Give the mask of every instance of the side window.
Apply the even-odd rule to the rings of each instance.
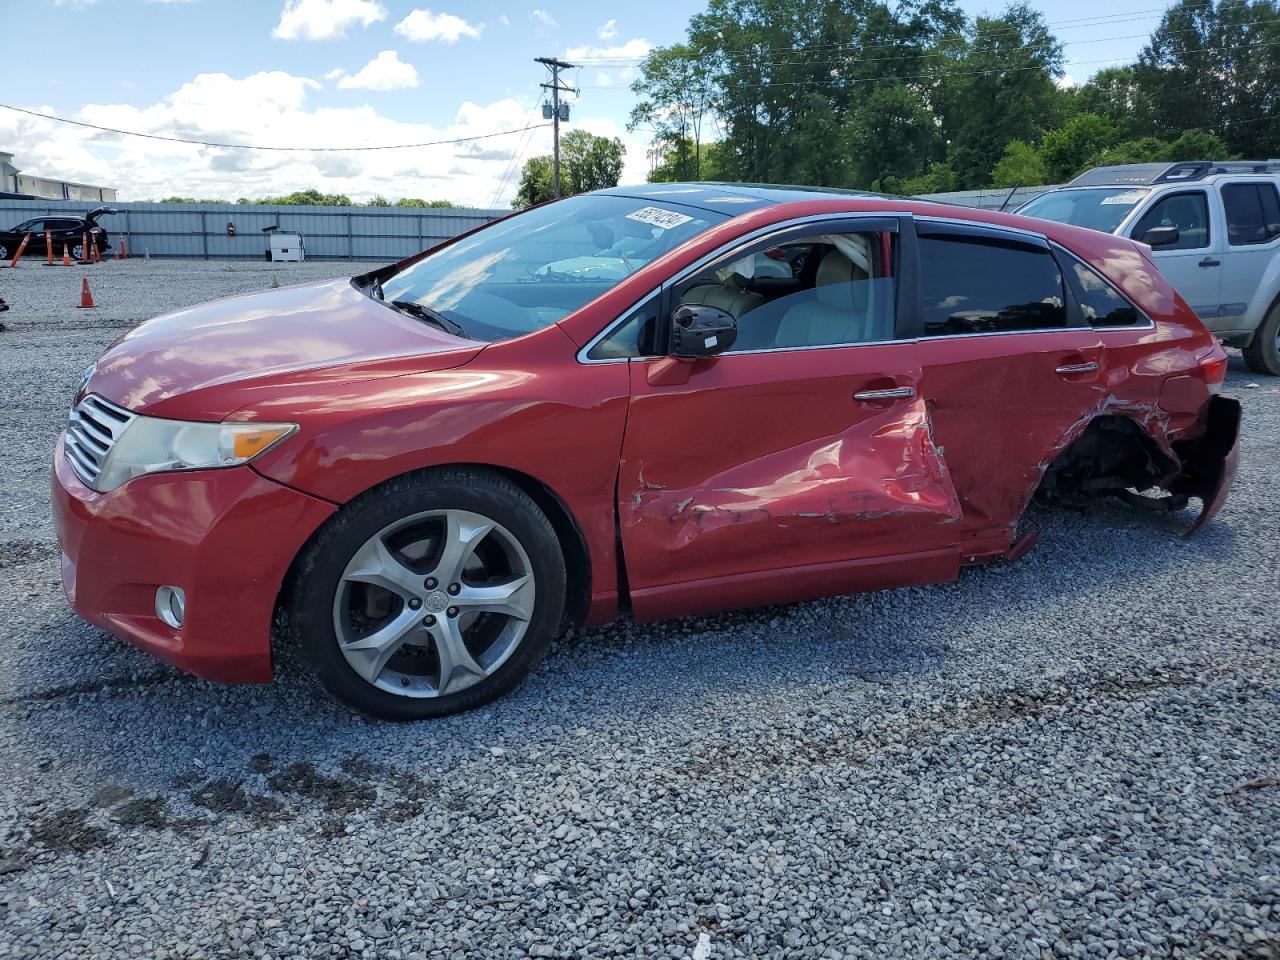
[[[1067,271],[1069,280],[1084,319],[1093,327],[1113,327],[1134,326],[1147,323],[1147,318],[1135,307],[1110,283],[1094,270],[1077,260],[1071,259]]]
[[[848,345],[892,340],[894,336],[894,263],[896,235],[886,232],[870,231],[858,233],[817,233],[796,238],[785,244],[720,261],[676,290],[679,303],[711,305],[730,312],[738,322],[738,336],[731,353],[755,350]]]
[[[1207,195],[1202,191],[1189,191],[1166,195],[1158,200],[1141,218],[1130,235],[1139,241],[1148,230],[1158,227],[1176,227],[1179,231],[1178,242],[1160,247],[1161,252],[1175,250],[1206,248],[1210,242],[1210,234]]]
[[[35,233],[42,232],[44,229],[43,220],[28,220],[13,229],[15,233],[24,233],[28,232]]]
[[[1231,183],[1222,185],[1221,191],[1226,218],[1229,245],[1240,246],[1266,243],[1280,235],[1280,204],[1274,184],[1246,183]]]
[[[1068,323],[1062,276],[1052,255],[1045,249],[990,239],[947,235],[919,237],[921,299],[925,337],[978,333],[1009,332],[1066,327]]]
[[[587,359],[598,360],[626,359],[633,357],[652,356],[656,354],[657,317],[662,299],[661,295],[653,295],[607,335],[590,348],[587,354]]]

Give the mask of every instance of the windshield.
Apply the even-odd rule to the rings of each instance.
[[[385,301],[409,301],[440,314],[461,327],[468,338],[493,341],[518,336],[550,325],[599,296],[658,257],[724,219],[725,215],[678,204],[609,195],[587,194],[539,207],[488,227],[429,256],[383,281],[382,291]]]
[[[1044,194],[1031,200],[1016,211],[1019,215],[1035,217],[1112,233],[1118,227],[1132,209],[1151,192],[1143,188],[1070,189],[1060,190]]]

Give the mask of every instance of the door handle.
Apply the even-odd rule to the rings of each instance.
[[[1099,363],[1095,361],[1089,361],[1085,362],[1059,365],[1054,372],[1063,376],[1083,374],[1095,372],[1099,370]]]
[[[888,400],[913,398],[916,394],[915,388],[910,386],[858,391],[853,394],[853,399],[860,402],[870,402]]]
[[[1210,268],[1220,266],[1221,261],[1210,257],[1206,257],[1197,263],[1200,268]]]

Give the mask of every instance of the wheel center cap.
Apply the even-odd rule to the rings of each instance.
[[[427,611],[434,614],[443,612],[449,605],[449,597],[443,591],[434,591],[426,596],[424,602],[424,606]]]

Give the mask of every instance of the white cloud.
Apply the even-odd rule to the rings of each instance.
[[[597,31],[597,36],[603,40],[610,40],[617,36],[617,23],[616,19],[610,19],[603,24]]]
[[[641,38],[634,38],[620,45],[604,46],[597,46],[587,45],[570,48],[565,53],[565,58],[571,61],[579,59],[609,59],[613,60],[628,59],[643,59],[654,47],[653,43]]]
[[[349,75],[341,69],[330,71],[324,75],[326,79],[338,79],[337,86],[341,89],[362,89],[378,91],[387,91],[417,87],[419,83],[419,76],[413,65],[400,60],[396,51],[386,50],[379,53],[354,75]]]
[[[503,14],[498,17],[497,21],[501,26],[506,27],[510,27],[511,23],[510,18],[505,14]]]
[[[554,28],[558,26],[556,19],[547,11],[542,9],[535,9],[531,11],[530,17],[540,28]]]
[[[357,23],[364,27],[386,19],[388,14],[386,8],[376,0],[286,0],[279,21],[272,34],[276,38],[290,40],[298,39],[325,40],[343,37],[350,26]]]
[[[25,172],[118,188],[122,200],[156,199],[176,195],[233,199],[279,194],[310,187],[366,200],[378,193],[391,199],[413,196],[487,207],[493,202],[506,169],[515,167],[499,197],[499,207],[508,205],[518,182],[519,162],[552,151],[550,128],[524,130],[535,102],[504,98],[486,104],[463,102],[450,122],[437,125],[397,121],[369,106],[327,107],[312,104],[318,81],[278,70],[239,77],[216,72],[198,75],[167,96],[150,103],[95,103],[67,116],[72,119],[126,130],[217,142],[290,146],[365,146],[424,143],[512,131],[510,135],[412,149],[359,152],[261,152],[197,146],[111,135],[25,115],[0,111],[0,142],[16,154]],[[622,138],[628,149],[623,182],[644,182],[646,137],[624,131],[620,121],[584,115],[577,107],[571,127]],[[23,107],[52,115],[58,112],[48,104],[22,103]],[[100,96],[124,95],[98,90]]]
[[[428,9],[415,9],[395,26],[395,31],[411,41],[420,42],[439,40],[449,44],[455,43],[463,37],[478,39],[483,29],[483,24],[473,24],[463,19],[448,13],[434,13]]]
[[[1056,79],[1055,84],[1060,90],[1068,90],[1074,88],[1078,85],[1076,80],[1069,75],[1066,74]]]

